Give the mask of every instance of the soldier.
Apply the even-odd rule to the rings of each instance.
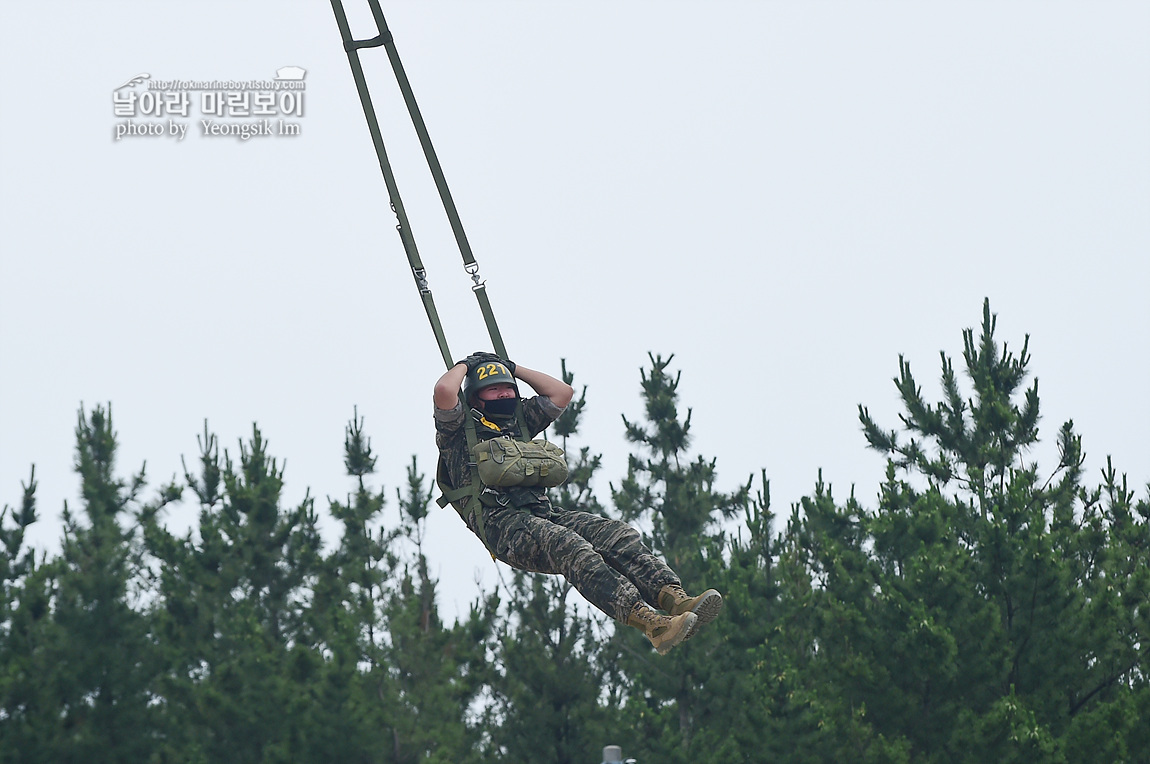
[[[478,441],[503,436],[519,437],[515,414],[520,399],[516,378],[526,382],[538,394],[522,401],[524,419],[530,438],[539,434],[564,412],[574,393],[571,386],[548,375],[501,359],[492,353],[475,353],[453,366],[437,382],[434,389],[436,439],[440,454],[437,478],[446,497],[494,557],[520,570],[563,575],[589,602],[618,621],[643,631],[660,655],[694,635],[701,626],[716,618],[722,607],[722,595],[712,588],[693,598],[683,590],[679,577],[643,544],[637,531],[625,523],[589,513],[557,509],[552,505],[544,488],[519,486],[508,488],[484,486],[478,491],[471,488],[472,470],[466,432],[468,415],[473,418]],[[469,411],[465,409],[459,397],[461,383]]]

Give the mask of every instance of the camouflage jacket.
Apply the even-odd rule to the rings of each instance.
[[[470,457],[465,429],[467,413],[460,402],[450,410],[435,409],[436,443],[439,450],[439,461],[437,467],[437,479],[446,488],[456,488],[471,484]],[[556,406],[548,397],[536,395],[523,401],[524,416],[530,437],[535,438],[565,411]],[[487,490],[509,495],[512,501],[517,504],[524,500],[546,501],[545,488],[516,488],[510,489],[490,488]],[[466,496],[452,504],[462,515],[470,496]],[[480,440],[495,434],[483,426],[477,426],[477,434]]]

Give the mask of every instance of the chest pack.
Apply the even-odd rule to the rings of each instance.
[[[566,482],[569,473],[563,450],[556,445],[545,440],[522,441],[504,437],[481,440],[471,447],[470,452],[482,483],[487,486],[504,488],[511,487],[554,487]]]
[[[501,428],[485,421],[473,410],[462,428],[465,433],[469,458],[468,465],[471,475],[470,484],[453,486],[441,459],[437,473],[437,481],[442,493],[436,502],[442,507],[466,497],[477,497],[489,488],[495,489],[518,487],[554,487],[564,483],[570,474],[563,450],[556,445],[545,440],[531,440],[520,412],[516,412],[518,427]],[[477,420],[500,434],[480,439],[476,426]],[[480,527],[480,538],[487,544],[482,527],[482,512],[476,517]],[[457,510],[466,521],[468,511],[457,506]]]
[[[479,497],[489,489],[521,487],[555,487],[566,481],[569,472],[563,450],[546,440],[530,440],[520,405],[516,418],[518,427],[506,430],[487,422],[473,410],[463,426],[470,458],[468,467],[471,473],[470,484],[451,487],[441,458],[437,472],[437,480],[442,493],[437,502],[441,508],[466,497],[474,499],[462,508],[457,505],[456,510],[465,521],[474,509],[474,521],[480,539],[494,560],[496,555],[487,541],[483,511],[473,506],[480,503]],[[476,426],[477,420],[501,434],[480,440]],[[514,437],[516,428],[520,439]]]

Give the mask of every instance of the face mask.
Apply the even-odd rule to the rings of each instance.
[[[488,400],[484,404],[484,410],[486,414],[498,417],[509,417],[514,415],[516,410],[517,398],[505,398],[501,399]]]

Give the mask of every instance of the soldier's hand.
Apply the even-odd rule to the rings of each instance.
[[[502,362],[497,355],[493,353],[480,351],[473,353],[460,362],[466,365],[469,373],[474,371],[480,366],[487,363],[498,363]]]

